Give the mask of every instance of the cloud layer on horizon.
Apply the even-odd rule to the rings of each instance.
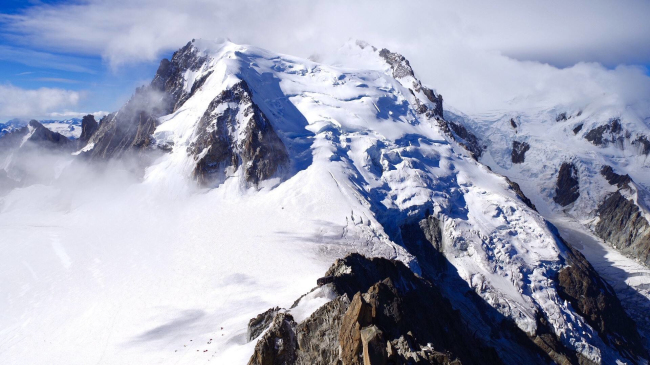
[[[54,5],[36,5],[19,14],[0,15],[0,32],[17,44],[40,50],[85,55],[100,55],[114,68],[125,64],[157,61],[163,53],[179,48],[192,38],[229,37],[233,42],[257,45],[273,51],[305,57],[318,53],[332,52],[350,38],[358,39],[405,54],[424,81],[440,91],[451,105],[470,113],[499,108],[517,108],[569,101],[588,100],[608,92],[625,105],[648,99],[650,95],[650,80],[644,68],[620,64],[650,64],[650,2],[634,0],[525,1],[498,0],[491,2],[475,1],[451,2],[416,0],[404,2],[362,0],[354,2],[339,0],[317,1],[284,0],[271,2],[259,0],[223,1],[193,0],[88,0]]]
[[[83,96],[83,93],[79,92],[55,88],[42,88],[30,90],[17,87],[10,85],[0,85],[0,118],[41,118],[39,117],[54,115],[63,108],[75,107]]]

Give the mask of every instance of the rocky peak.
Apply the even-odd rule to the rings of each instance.
[[[83,117],[81,122],[82,126],[82,130],[81,134],[79,138],[80,147],[85,146],[92,136],[97,130],[99,125],[95,119],[94,116],[89,114]]]
[[[338,293],[338,297],[320,308],[304,321],[297,324],[288,312],[276,315],[266,334],[259,339],[249,365],[264,364],[411,364],[502,364],[496,351],[474,336],[471,329],[466,327],[460,315],[433,284],[417,276],[401,262],[379,258],[367,258],[358,254],[353,254],[335,262],[325,275],[333,280],[327,286]]]
[[[63,149],[71,146],[72,142],[71,140],[59,133],[51,131],[36,120],[32,120],[27,124],[31,131],[31,135],[27,141],[35,145],[46,148]]]
[[[284,168],[288,166],[289,160],[289,155],[283,143],[274,130],[268,119],[252,99],[252,93],[245,81],[241,80],[231,87],[221,93],[212,101],[200,120],[195,131],[195,138],[186,151],[194,158],[196,164],[193,174],[197,181],[204,185],[220,183],[229,175],[242,168],[245,181],[254,185],[277,174]]]

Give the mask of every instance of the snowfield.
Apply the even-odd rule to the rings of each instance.
[[[130,175],[126,166],[116,165],[97,177],[82,165],[76,166],[79,179],[73,184],[64,181],[15,189],[0,200],[0,276],[9,280],[0,280],[0,362],[7,364],[195,364],[208,361],[220,364],[246,364],[256,342],[246,342],[246,327],[249,319],[273,306],[290,307],[294,300],[314,287],[333,261],[349,252],[400,259],[418,273],[421,265],[400,245],[399,226],[429,211],[442,221],[445,255],[463,280],[502,314],[513,319],[523,331],[534,333],[536,313],[542,313],[566,346],[599,363],[614,364],[620,355],[603,344],[597,333],[556,292],[555,274],[566,264],[566,252],[540,215],[522,203],[503,178],[469,157],[469,153],[442,132],[436,120],[414,110],[419,103],[434,107],[421,93],[412,90],[414,77],[393,77],[390,68],[371,47],[351,44],[322,64],[241,45],[195,41],[194,47],[208,58],[200,69],[185,73],[186,90],[191,90],[194,81],[206,76],[204,84],[177,111],[160,119],[154,137],[159,145],[173,143],[173,150],[155,161],[140,180]],[[292,167],[284,174],[263,183],[259,190],[246,184],[239,169],[231,172],[223,184],[209,189],[198,188],[190,178],[196,160],[186,151],[196,137],[195,127],[213,99],[240,80],[245,80],[253,91],[253,101],[260,107],[289,151]],[[328,293],[313,292],[294,311],[299,321],[332,297]],[[527,194],[532,185],[521,185]]]

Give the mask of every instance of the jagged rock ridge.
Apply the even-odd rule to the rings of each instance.
[[[243,173],[246,181],[254,185],[275,175],[289,163],[289,156],[283,143],[274,131],[272,126],[266,117],[253,101],[251,92],[246,82],[242,80],[230,88],[224,91],[212,101],[199,122],[196,131],[197,136],[188,149],[188,153],[194,157],[196,164],[193,175],[200,183],[205,185],[215,181],[223,181],[229,172],[234,173],[240,166],[244,169]]]

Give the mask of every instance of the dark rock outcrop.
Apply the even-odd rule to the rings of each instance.
[[[505,177],[506,180],[510,187],[516,194],[522,202],[523,202],[530,208],[536,211],[537,211],[536,207],[535,206],[532,202],[523,192],[518,184],[507,177]]]
[[[584,137],[586,139],[593,144],[597,146],[606,146],[610,144],[615,144],[621,148],[622,148],[625,137],[622,133],[622,126],[619,118],[613,118],[608,123],[595,128],[586,133]]]
[[[630,199],[626,198],[618,191],[609,195],[600,205],[597,212],[599,219],[594,231],[600,237],[625,254],[635,258],[650,266],[650,225],[637,205]]]
[[[574,135],[578,133],[582,130],[583,126],[583,124],[581,123],[574,127],[573,131]]]
[[[280,365],[297,364],[297,341],[295,329],[296,323],[291,315],[284,312],[280,312],[274,317],[266,334],[257,342],[253,355],[249,361],[248,365]]]
[[[194,142],[188,148],[188,153],[195,157],[196,165],[193,174],[197,181],[204,185],[222,182],[227,175],[229,169],[234,171],[241,167],[246,181],[254,185],[277,174],[289,164],[289,155],[283,143],[276,133],[266,116],[252,100],[252,94],[246,82],[242,80],[229,89],[224,91],[213,100],[199,122]],[[239,114],[244,120],[237,120]],[[217,114],[216,110],[225,105]]]
[[[408,60],[403,55],[392,52],[386,49],[379,50],[379,56],[383,58],[386,63],[391,67],[392,75],[395,79],[399,79],[407,77],[413,77],[414,79],[413,83],[410,89],[413,94],[422,92],[430,103],[434,104],[432,109],[422,103],[416,98],[417,105],[416,110],[422,114],[426,113],[429,118],[443,119],[443,100],[442,95],[438,94],[432,90],[422,85],[420,81],[416,79],[412,68]]]
[[[568,119],[567,114],[566,112],[562,112],[556,116],[556,122],[560,122],[565,121]]]
[[[187,99],[187,93],[184,88],[184,73],[188,70],[196,71],[202,66],[206,58],[194,46],[193,41],[174,53],[171,60],[163,59],[152,82],[148,85],[137,89],[135,93],[127,103],[117,112],[108,115],[102,118],[98,129],[88,143],[94,143],[94,148],[86,154],[92,159],[104,160],[125,155],[129,153],[140,153],[155,146],[152,135],[157,125],[157,118],[175,111],[181,105],[180,101]],[[198,87],[193,87],[191,93],[195,92]]]
[[[496,351],[483,343],[464,324],[460,314],[432,283],[417,276],[401,262],[378,258],[366,258],[356,253],[335,262],[325,275],[335,278],[329,286],[340,296],[320,308],[302,323],[296,324],[289,314],[281,313],[277,315],[266,333],[258,342],[248,365],[267,364],[497,364],[502,363]]]
[[[517,125],[514,119],[515,118],[511,118],[510,120],[510,124],[512,127],[513,128],[516,130],[517,129]]]
[[[642,339],[637,330],[636,323],[628,316],[611,286],[601,278],[581,253],[567,245],[569,252],[568,265],[558,272],[558,293],[561,298],[569,302],[572,306],[586,321],[589,325],[596,329],[601,339],[607,344],[618,350],[622,355],[635,362],[648,357],[647,351],[644,347]]]
[[[82,131],[79,140],[79,148],[83,148],[94,134],[97,130],[99,125],[96,121],[93,115],[88,115],[84,116],[81,122],[82,127]]]
[[[644,135],[639,135],[635,140],[631,142],[632,145],[637,147],[639,151],[640,154],[649,155],[650,153],[650,140]]]
[[[251,341],[258,337],[266,328],[268,328],[278,312],[280,311],[279,307],[275,307],[270,309],[265,312],[258,315],[257,317],[250,320],[248,325],[247,338],[248,341]]]
[[[31,120],[28,125],[32,129],[32,133],[26,142],[27,143],[35,147],[56,150],[61,150],[70,149],[72,146],[72,141],[66,137],[59,133],[51,131],[36,120]]]
[[[458,143],[468,151],[475,160],[479,159],[483,153],[483,149],[478,138],[464,127],[462,124],[451,121],[442,120],[438,120],[438,124],[442,131]]]
[[[530,149],[530,145],[526,142],[513,141],[512,153],[511,154],[512,163],[519,164],[519,163],[523,163],[525,160],[525,153]]]
[[[556,203],[562,206],[566,206],[576,201],[580,195],[579,188],[578,171],[573,163],[564,162],[560,168],[556,184],[555,195],[553,199]]]
[[[611,166],[606,165],[601,168],[600,174],[608,181],[610,185],[615,185],[621,188],[630,186],[628,185],[632,180],[628,174],[622,175],[616,174]]]

